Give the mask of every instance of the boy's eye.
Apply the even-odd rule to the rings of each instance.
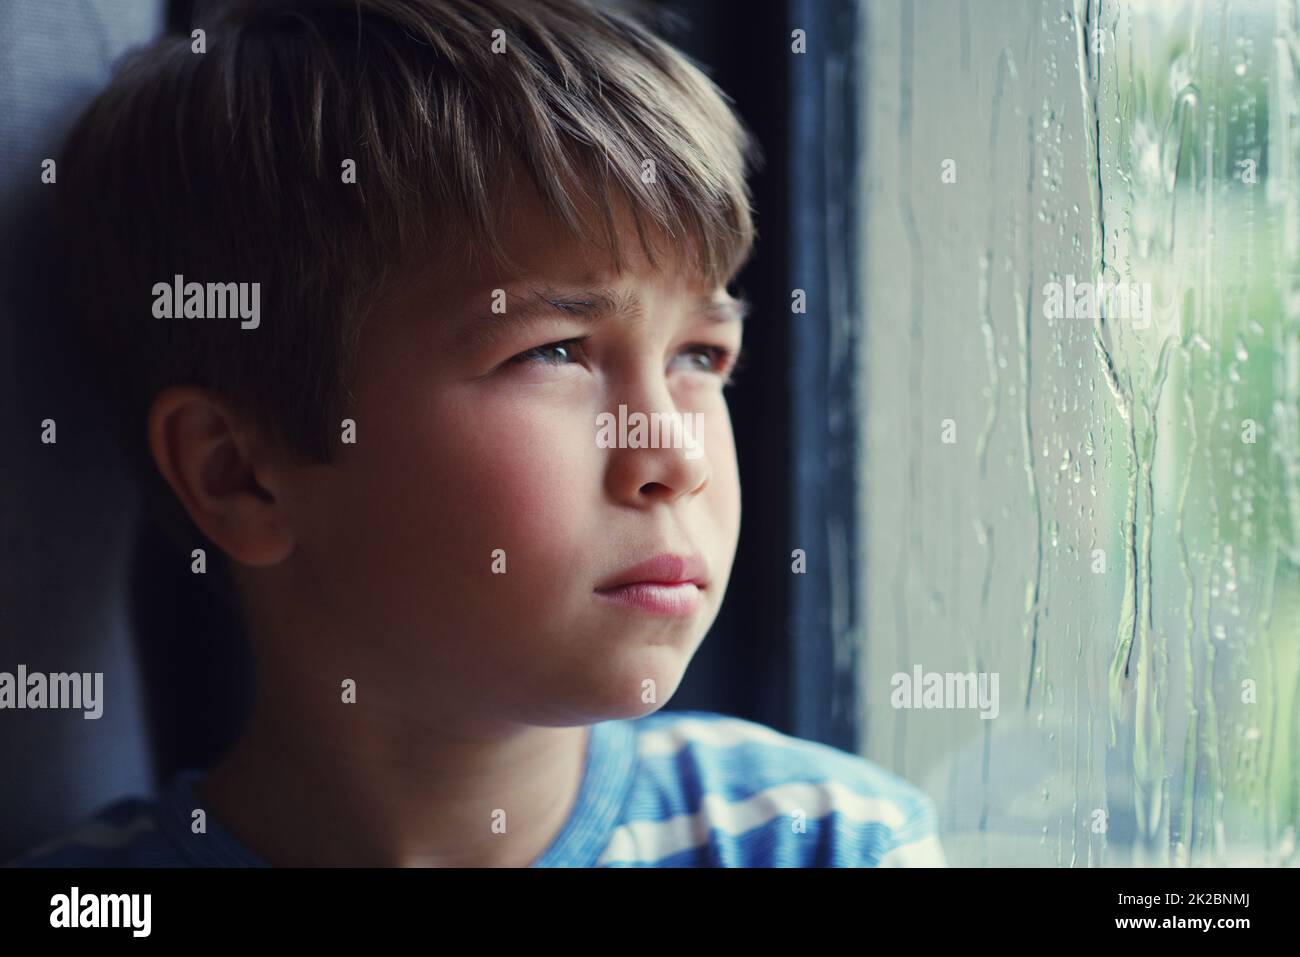
[[[685,347],[674,359],[669,368],[680,368],[723,376],[724,384],[730,381],[734,355],[731,349],[722,346],[702,344],[696,344]],[[586,357],[582,338],[573,338],[538,346],[521,353],[508,360],[509,364],[538,364],[557,367],[580,362]]]
[[[582,355],[581,338],[574,338],[544,345],[523,352],[509,360],[512,363],[524,364],[534,362],[546,365],[559,366],[567,364],[571,361],[577,361]]]
[[[732,350],[726,347],[713,345],[695,344],[687,347],[675,358],[683,361],[684,367],[691,371],[697,371],[716,374],[722,376],[725,382],[729,382],[733,356]]]

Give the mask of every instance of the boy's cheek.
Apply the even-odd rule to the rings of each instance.
[[[368,566],[398,579],[412,573],[425,579],[436,568],[438,579],[464,589],[495,591],[494,569],[504,565],[506,576],[516,576],[516,592],[532,594],[530,569],[552,584],[555,568],[586,576],[602,574],[601,510],[605,502],[605,452],[597,447],[595,416],[536,403],[456,401],[440,409],[427,409],[422,422],[408,415],[387,417],[388,425],[371,430],[369,448],[360,444],[348,454],[352,481],[338,483],[324,509],[332,516],[348,515],[351,531],[335,544],[339,560],[352,564],[363,554]],[[704,409],[703,448],[710,460],[711,486],[697,505],[683,509],[688,535],[718,535],[719,541],[695,543],[718,557],[734,555],[740,520],[740,490],[732,430],[725,404]],[[707,525],[691,525],[704,518],[697,506],[708,508]]]
[[[593,432],[589,442],[561,419],[511,405],[504,409],[490,404],[474,409],[458,403],[453,414],[443,415],[416,432],[417,442],[384,458],[383,467],[369,476],[372,488],[365,496],[379,513],[370,520],[409,541],[409,548],[428,551],[453,568],[490,570],[493,550],[504,549],[508,570],[512,549],[523,560],[529,554],[551,555],[550,561],[561,561],[578,544],[567,540],[585,526],[595,503],[589,493],[600,488],[598,452]]]

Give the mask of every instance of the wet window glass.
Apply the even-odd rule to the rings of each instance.
[[[1300,223],[1297,5],[1283,0],[1111,0],[1058,3],[864,2],[863,284],[866,289],[860,363],[863,652],[857,660],[863,751],[923,786],[939,804],[944,847],[952,865],[1116,866],[1295,863],[1300,777]]]

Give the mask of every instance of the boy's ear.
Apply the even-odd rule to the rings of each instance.
[[[193,385],[169,386],[153,398],[147,418],[147,439],[155,464],[198,529],[237,563],[257,567],[273,565],[285,560],[293,551],[294,537],[282,501],[276,494],[273,470],[254,431],[244,428],[226,403],[209,391]]]

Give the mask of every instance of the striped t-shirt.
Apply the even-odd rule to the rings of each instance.
[[[583,780],[568,820],[531,867],[649,866],[664,867],[944,866],[933,801],[903,779],[865,759],[825,745],[791,737],[754,722],[703,711],[661,711],[637,719],[605,721],[592,726]],[[204,771],[182,771],[156,799],[126,798],[104,807],[78,830],[35,849],[13,863],[27,867],[231,867],[268,865],[207,814],[206,834],[191,832],[192,811],[201,806],[193,789]]]

